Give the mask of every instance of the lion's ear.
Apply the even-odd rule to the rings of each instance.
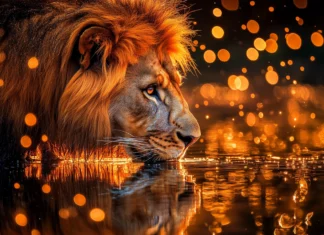
[[[111,42],[112,36],[113,36],[109,30],[103,27],[98,26],[94,26],[85,30],[81,35],[79,39],[79,43],[78,48],[79,52],[81,55],[80,63],[83,69],[88,69],[92,61],[91,60],[93,59],[93,55],[97,52],[97,50],[105,46]]]

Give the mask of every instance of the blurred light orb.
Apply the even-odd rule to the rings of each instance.
[[[49,194],[51,191],[51,186],[48,184],[44,184],[42,187],[42,192],[46,194]]]
[[[246,30],[247,28],[245,24],[242,24],[241,27],[242,30]]]
[[[3,87],[4,85],[4,80],[2,79],[0,79],[0,87]]]
[[[313,56],[311,56],[310,59],[310,61],[315,61],[316,58]]]
[[[298,34],[294,33],[290,33],[286,38],[286,42],[289,48],[294,49],[292,50],[297,50],[301,48],[302,44],[302,40],[300,36]]]
[[[210,50],[206,50],[204,53],[204,60],[208,63],[214,63],[216,60],[216,55],[214,51]]]
[[[218,8],[214,8],[213,13],[214,16],[217,17],[221,17],[222,15],[222,10]]]
[[[304,72],[305,70],[304,66],[300,66],[300,71]]]
[[[271,39],[267,39],[266,42],[266,51],[269,53],[274,53],[278,50],[278,46],[277,42],[273,39],[269,38]]]
[[[227,10],[231,11],[235,11],[238,10],[239,6],[239,0],[221,0],[221,3],[223,7]]]
[[[280,66],[285,67],[286,65],[287,64],[283,61],[281,61],[280,64]]]
[[[16,224],[22,227],[26,226],[28,222],[28,220],[26,216],[27,215],[25,215],[21,213],[20,213],[15,216],[15,220]]]
[[[273,66],[269,65],[267,68],[267,71],[273,71],[274,70]]]
[[[250,1],[250,6],[255,6],[255,1]]]
[[[257,21],[253,20],[249,20],[247,23],[247,28],[250,33],[255,34],[259,32],[260,28],[260,27]]]
[[[48,136],[44,134],[41,136],[41,140],[44,142],[47,142],[48,140]]]
[[[243,72],[241,73],[247,73],[247,68],[243,67],[241,71]]]
[[[230,57],[230,53],[229,51],[225,49],[222,49],[218,51],[217,56],[218,57],[220,61],[225,62],[229,61]]]
[[[291,65],[289,66],[293,65],[293,60],[288,60],[287,64],[288,62],[288,65]]]
[[[270,39],[272,39],[276,41],[278,40],[278,35],[275,33],[270,33]]]
[[[59,214],[59,218],[60,217],[63,219],[68,219],[70,216],[70,211],[69,210],[65,208],[61,208],[58,213]]]
[[[206,45],[202,44],[201,46],[200,44],[200,49],[203,50],[207,49],[206,48]]]
[[[14,182],[14,188],[16,189],[20,189],[20,184],[16,182],[15,184]]]
[[[267,71],[266,76],[265,74],[266,80],[269,84],[273,85],[277,84],[279,80],[279,76],[278,76],[277,72],[276,72],[272,70],[273,71]]]
[[[314,32],[313,34],[312,32],[311,39],[311,40],[314,46],[318,47],[322,47],[324,42],[324,40],[322,34],[318,32]]]
[[[74,203],[79,206],[80,206],[80,207],[85,205],[86,203],[86,197],[84,195],[80,194],[76,194],[73,198]]]
[[[284,30],[287,34],[289,31],[290,31],[288,27],[285,27]]]
[[[25,135],[21,137],[20,142],[21,146],[25,148],[29,148],[32,144],[32,140],[31,139],[28,135]]]
[[[255,125],[256,123],[256,117],[254,113],[248,113],[246,117],[246,121],[247,125],[251,127]]]
[[[254,41],[254,46],[257,50],[262,51],[264,51],[266,49],[266,45],[267,46],[265,41],[261,38],[256,38]]]
[[[220,39],[223,38],[224,34],[224,31],[222,27],[218,26],[214,26],[212,29],[212,34],[216,39]]]
[[[293,0],[294,5],[298,8],[301,9],[305,9],[307,7],[308,1],[306,0]]]
[[[31,127],[36,125],[37,121],[37,117],[32,113],[28,113],[25,117],[25,123],[26,125]]]
[[[32,235],[40,235],[42,234],[38,231],[40,230],[34,229],[32,229],[31,234]]]
[[[94,221],[96,222],[100,222],[104,220],[105,216],[105,215],[104,211],[98,208],[95,208],[91,210],[89,214],[90,218]]]
[[[0,64],[4,62],[6,59],[6,54],[4,52],[0,52]]]
[[[311,113],[310,116],[311,119],[315,119],[316,118],[316,114],[315,113]]]
[[[268,10],[270,11],[268,12],[274,12],[274,7],[270,6]]]
[[[250,47],[252,48],[250,48],[246,51],[246,55],[247,57],[250,61],[254,61],[258,60],[259,56],[259,52],[254,48]]]
[[[31,69],[35,69],[39,66],[39,62],[37,58],[35,57],[33,57],[29,59],[28,62],[28,67]]]

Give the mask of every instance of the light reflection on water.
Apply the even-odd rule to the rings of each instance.
[[[209,156],[207,161],[204,155],[188,158],[179,163],[149,165],[130,163],[121,164],[101,163],[79,163],[63,162],[57,165],[26,164],[0,169],[0,234],[179,234],[319,234],[324,231],[324,227],[321,222],[323,216],[324,176],[322,168],[324,157],[319,153],[315,156],[305,156],[281,155],[275,156],[261,155],[252,157],[246,154],[222,155],[216,158]]]

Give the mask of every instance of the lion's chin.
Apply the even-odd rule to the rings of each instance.
[[[173,149],[166,152],[161,150],[157,149],[148,150],[147,152],[136,150],[138,149],[134,146],[130,147],[127,147],[126,150],[128,154],[132,157],[133,162],[137,162],[154,163],[170,161],[176,161],[182,158],[185,154],[187,149],[179,150],[175,150]]]

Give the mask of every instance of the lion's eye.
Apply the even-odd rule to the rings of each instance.
[[[151,86],[147,88],[146,91],[149,95],[153,95],[155,93],[156,89],[155,87]]]

